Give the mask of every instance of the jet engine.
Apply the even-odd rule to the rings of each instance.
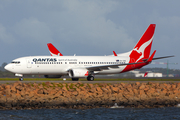
[[[69,72],[69,76],[73,78],[84,77],[85,77],[89,75],[89,73],[87,69],[70,69]]]

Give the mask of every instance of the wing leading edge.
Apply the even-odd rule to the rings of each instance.
[[[142,64],[146,62],[139,62],[137,63],[128,63],[120,64],[108,65],[98,66],[86,67],[87,70],[94,71],[98,71],[105,70],[111,68],[119,68],[119,66],[129,65],[138,64]]]

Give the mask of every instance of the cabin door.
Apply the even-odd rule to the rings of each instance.
[[[30,59],[25,60],[27,61],[27,68],[31,68],[32,66]]]

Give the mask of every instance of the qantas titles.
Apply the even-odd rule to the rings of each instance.
[[[51,62],[64,61],[77,61],[77,59],[58,59],[58,60],[55,58],[35,58],[34,57],[33,62]]]
[[[56,58],[35,58],[33,59],[33,62],[37,63],[36,62],[79,61],[77,59],[58,59],[58,60]],[[116,63],[125,63],[126,62],[126,60],[116,60]],[[96,62],[92,62],[92,64]],[[102,62],[102,63],[106,63],[106,62]],[[88,62],[87,63],[88,63]],[[98,62],[99,63],[99,62]],[[108,63],[108,62],[107,62]],[[110,64],[110,63],[109,64]]]
[[[56,62],[58,60],[55,58],[37,58],[39,59],[35,58],[34,57],[33,62]]]

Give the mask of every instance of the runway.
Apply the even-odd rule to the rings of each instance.
[[[19,82],[26,83],[41,83],[45,82],[58,83],[78,83],[76,82],[85,83],[93,83],[91,84],[100,83],[113,83],[111,84],[120,83],[137,83],[135,82],[146,83],[150,82],[157,83],[176,83],[180,82],[180,81],[65,81],[59,80],[61,81],[21,81]],[[6,83],[12,84],[18,81],[0,81],[0,84],[8,84]]]
[[[20,82],[25,83],[36,83],[34,82],[39,83],[45,82],[64,83],[75,83],[79,82],[84,83],[94,83],[92,84],[97,83],[133,83],[138,82],[143,83],[154,82],[165,83],[180,82],[180,78],[176,77],[172,78],[160,77],[162,78],[147,78],[141,77],[137,78],[133,77],[125,78],[112,77],[108,77],[100,78],[102,77],[97,78],[93,81],[89,81],[84,78],[79,79],[79,81],[72,81],[71,78],[67,78],[66,80],[63,80],[63,78],[31,78],[25,77],[23,81]],[[0,78],[0,84],[11,83],[13,83],[19,81],[19,79],[17,78],[7,78],[3,77],[5,78]]]

